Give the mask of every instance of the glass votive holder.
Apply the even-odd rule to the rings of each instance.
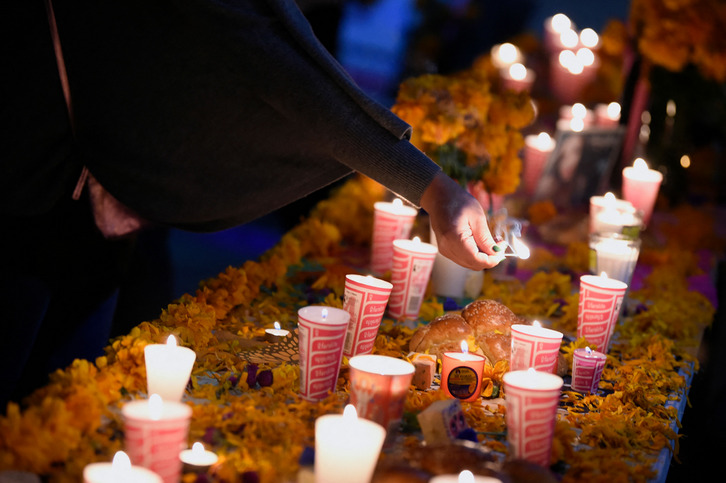
[[[607,277],[616,279],[626,283],[629,287],[639,255],[641,246],[641,239],[630,237],[621,233],[590,233],[589,238],[590,259],[589,264],[590,273],[594,275],[605,273]]]

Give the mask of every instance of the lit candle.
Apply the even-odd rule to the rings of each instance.
[[[547,18],[544,25],[545,37],[545,45],[548,51],[552,52],[556,52],[564,48],[561,39],[562,34],[572,30],[574,26],[572,22],[565,14],[557,13],[551,17]]]
[[[180,401],[187,385],[196,357],[195,352],[188,348],[177,345],[175,337],[170,334],[166,344],[150,344],[144,347],[145,362],[147,377],[147,388],[148,394],[158,393],[166,401]]]
[[[556,144],[553,138],[546,132],[540,132],[538,135],[532,134],[525,136],[523,175],[523,187],[526,194],[533,195],[545,165]]]
[[[486,359],[485,357],[477,354],[469,353],[466,341],[461,341],[461,352],[445,352],[442,356],[441,386],[446,394],[451,397],[459,399],[463,401],[475,401],[480,397],[481,389],[481,380]]]
[[[275,321],[273,325],[275,327],[272,329],[265,329],[265,339],[270,342],[280,342],[290,335],[290,331],[281,328],[279,321]]]
[[[506,89],[513,90],[518,92],[525,91],[530,91],[535,80],[536,76],[535,72],[520,63],[514,63],[508,67],[500,70],[503,86]]]
[[[601,103],[596,105],[595,109],[596,119],[597,126],[608,128],[618,126],[619,124],[621,112],[621,107],[619,103],[615,102],[611,102],[607,104]]]
[[[413,240],[399,239],[393,241],[394,251],[391,280],[393,286],[388,305],[388,314],[394,318],[405,318],[414,319],[418,317],[419,312],[431,274],[437,251],[436,246],[421,241],[417,236]]]
[[[192,471],[198,471],[196,472],[206,471],[211,466],[218,462],[218,457],[213,451],[206,450],[201,442],[195,442],[190,449],[185,449],[179,453],[179,457],[183,464],[187,466]]]
[[[504,69],[517,62],[522,62],[523,58],[520,49],[511,43],[505,43],[501,44],[498,44],[492,47],[490,56],[493,65],[499,69]]]
[[[624,198],[632,203],[635,208],[643,212],[643,218],[644,226],[648,224],[652,214],[662,180],[663,176],[659,171],[649,168],[646,162],[641,158],[637,158],[632,166],[624,168],[622,174],[622,189]]]
[[[607,207],[601,210],[591,219],[592,225],[592,232],[603,233],[620,233],[634,238],[639,236],[640,229],[642,224],[642,218],[637,211],[633,208],[622,210],[612,207]]]
[[[159,475],[148,469],[140,466],[132,466],[128,455],[122,451],[118,451],[114,456],[112,462],[102,462],[90,464],[84,467],[83,476],[84,483],[125,483],[129,482],[140,483],[162,483],[162,479]]]
[[[474,475],[470,470],[464,470],[457,474],[444,474],[435,476],[429,480],[429,483],[501,483],[500,479],[493,477]]]
[[[556,413],[563,384],[562,378],[553,374],[530,369],[515,371],[510,370],[503,375],[504,393],[506,408],[507,439],[510,447],[510,455],[516,458],[522,458],[548,468],[550,464],[551,449],[556,419]]]
[[[374,202],[374,217],[373,236],[371,246],[371,270],[377,274],[382,274],[391,269],[393,254],[393,241],[397,239],[406,238],[410,235],[418,210],[410,206],[405,206],[401,200],[397,198],[391,202]]]
[[[599,43],[599,36],[596,31],[589,27],[582,30],[579,35],[579,40],[581,45],[590,49],[594,49],[598,47]]]
[[[137,400],[129,402],[123,405],[122,412],[124,423],[124,437],[126,450],[132,462],[139,465],[150,469],[160,475],[165,483],[175,483],[179,481],[182,465],[178,454],[186,444],[192,409],[186,404],[174,401],[164,401],[156,394],[152,394],[148,400]]]
[[[601,375],[605,365],[607,357],[601,352],[591,350],[589,347],[574,349],[573,358],[571,388],[575,391],[586,393],[596,393]]]
[[[592,274],[605,273],[611,277],[629,285],[639,256],[641,240],[627,235],[616,233],[591,233],[589,237],[590,259],[590,270]]]
[[[599,213],[605,210],[613,210],[621,212],[633,213],[637,211],[629,201],[618,199],[612,192],[608,192],[602,196],[594,196],[590,197],[589,216],[589,232],[592,233],[596,231],[595,221]],[[637,218],[643,218],[639,213]],[[642,223],[642,219],[638,220]]]
[[[314,470],[316,483],[338,483],[344,481],[350,483],[366,483],[370,482],[377,463],[386,433],[385,429],[379,424],[362,418],[358,418],[354,406],[346,405],[343,415],[325,415],[318,418],[315,423],[315,455]]]
[[[532,368],[540,371],[552,373],[556,371],[557,367],[559,351],[563,337],[563,333],[542,326],[537,320],[532,325],[516,324],[511,325],[511,341],[510,370],[518,370]]]

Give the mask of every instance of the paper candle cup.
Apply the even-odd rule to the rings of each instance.
[[[316,401],[327,397],[328,393],[335,390],[343,354],[343,347],[350,318],[350,314],[345,310],[331,307],[317,306],[307,306],[298,310],[298,328],[300,367],[300,393],[303,398],[310,401]]]
[[[190,377],[191,372],[196,358],[195,352],[188,348],[168,343],[164,344],[150,344],[144,347],[145,362],[147,378],[147,394],[157,394],[165,401],[170,402],[174,401],[179,402],[182,398]]]
[[[392,271],[392,281],[393,287],[388,306],[388,312],[391,317],[415,319],[418,315],[430,277],[437,251],[436,247],[430,244],[414,240],[407,240],[399,239],[393,241],[394,253]]]
[[[554,374],[541,372],[531,369],[519,371],[509,371],[503,375],[503,381],[505,392],[507,438],[512,456],[516,458],[522,458],[545,467],[549,468],[552,442],[556,420],[556,413],[563,383],[563,379]]]
[[[624,282],[611,278],[592,275],[582,275],[580,279],[577,333],[577,338],[584,337],[590,344],[594,344],[603,353],[608,351],[611,338],[620,313],[627,286]]]
[[[511,327],[511,343],[510,370],[519,370],[533,368],[539,371],[552,373],[556,371],[558,360],[558,356],[563,334],[557,331],[532,325],[514,324]]]
[[[584,348],[574,349],[571,386],[572,390],[584,393],[596,393],[598,386],[606,361],[606,355],[597,351],[589,351]]]
[[[643,214],[638,210],[628,201],[615,198],[611,192],[603,196],[594,196],[590,198],[589,229],[589,233],[619,233],[631,238],[638,238],[643,224]]]
[[[371,249],[371,271],[376,274],[383,274],[391,269],[393,254],[393,240],[409,237],[418,211],[414,208],[400,203],[381,202],[374,203],[374,222]]]
[[[646,226],[649,223],[663,178],[663,176],[659,171],[648,168],[644,161],[640,164],[637,159],[633,166],[625,167],[622,172],[622,186],[623,198],[631,202],[635,208],[643,212],[643,221]]]
[[[634,239],[626,235],[614,233],[594,233],[589,235],[590,261],[590,273],[594,275],[605,273],[609,277],[623,282],[629,286],[638,260],[641,243],[639,238]]]
[[[83,478],[83,483],[110,483],[123,482],[127,481],[137,483],[162,483],[162,479],[159,475],[148,469],[140,466],[133,466],[127,461],[127,466],[121,466],[114,462],[101,462],[88,464],[84,467]]]
[[[480,397],[482,376],[486,358],[480,355],[466,352],[446,352],[442,354],[441,387],[448,396],[465,401],[475,401]]]
[[[165,483],[177,483],[180,479],[182,464],[179,458],[179,453],[186,445],[190,420],[192,411],[188,405],[173,401],[163,401],[159,413],[155,415],[153,408],[150,408],[149,400],[136,400],[125,404],[122,408],[122,414],[124,422],[125,450],[133,464],[147,468],[158,474]]]
[[[319,417],[315,423],[315,455],[314,470],[316,483],[366,483],[370,482],[377,463],[386,434],[385,430],[381,425],[366,419],[345,415],[327,415]]]
[[[524,161],[523,172],[523,186],[526,194],[530,196],[534,194],[545,165],[556,144],[553,138],[544,132],[537,135],[532,134],[525,136],[525,144],[523,154]]]
[[[373,348],[380,324],[388,302],[393,285],[389,282],[372,277],[353,274],[347,274],[344,292],[344,308],[350,315],[344,346],[344,355],[350,357],[360,354],[369,354]]]
[[[391,429],[401,421],[406,394],[410,386],[415,369],[412,364],[404,360],[386,356],[369,354],[354,356],[349,360],[351,389],[350,394],[350,403],[355,407],[359,417],[371,420],[379,424],[387,430]]]

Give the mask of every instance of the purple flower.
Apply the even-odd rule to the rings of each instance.
[[[242,483],[259,483],[260,479],[258,473],[255,471],[248,471],[241,474]]]
[[[257,378],[257,381],[260,387],[267,387],[272,385],[273,381],[273,375],[272,370],[268,369],[260,372]]]
[[[246,381],[249,387],[254,388],[257,382],[257,377],[258,365],[251,363],[247,365],[247,371],[248,373]]]

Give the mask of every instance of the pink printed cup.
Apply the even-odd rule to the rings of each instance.
[[[582,275],[580,279],[577,338],[584,337],[590,344],[594,344],[599,350],[606,353],[609,349],[610,341],[620,314],[623,301],[628,285],[621,281],[604,276]]]
[[[646,225],[649,223],[663,178],[663,174],[656,170],[649,168],[643,159],[639,158],[634,161],[633,166],[625,167],[622,172],[622,188],[623,198],[631,203],[637,209],[643,211],[643,224]]]
[[[335,391],[343,353],[343,348],[350,315],[347,311],[333,307],[317,306],[307,306],[298,310],[298,330],[300,365],[300,393],[303,398],[310,401],[316,401],[326,398],[331,391]]]
[[[563,333],[536,325],[512,324],[511,329],[511,340],[510,371],[521,370],[533,368],[539,371],[551,373],[556,372],[559,351],[563,337]]]
[[[389,282],[372,277],[353,274],[347,274],[346,278],[344,296],[344,309],[351,315],[344,345],[344,355],[350,357],[361,354],[368,354],[372,351],[381,321],[387,305],[393,285]]]
[[[179,483],[183,464],[179,458],[180,451],[186,447],[190,420],[192,413],[191,408],[186,404],[174,401],[163,401],[157,395],[153,395],[147,400],[138,400],[127,403],[122,407],[122,414],[124,421],[125,451],[134,465],[144,467],[159,475],[165,483]]]
[[[593,351],[588,348],[580,348],[574,350],[573,359],[571,386],[572,390],[584,393],[596,393],[598,386],[607,358],[605,354],[597,351]]]
[[[349,362],[351,387],[350,396],[350,402],[356,409],[358,416],[376,422],[388,430],[400,422],[402,417],[405,398],[411,383],[415,369],[411,363],[403,360],[387,356],[366,354],[352,357]]]
[[[414,319],[418,317],[419,312],[431,274],[437,251],[436,246],[415,239],[407,240],[400,239],[393,242],[394,252],[392,271],[392,281],[393,287],[388,306],[388,312],[391,317]]]
[[[553,138],[546,132],[542,132],[537,135],[532,134],[525,136],[525,145],[523,149],[523,156],[524,160],[522,177],[524,192],[529,196],[534,195],[540,178],[550,156],[554,149],[556,144]]]
[[[391,269],[393,254],[393,241],[397,239],[409,238],[417,213],[415,208],[403,205],[399,199],[393,202],[385,202],[381,201],[374,204],[374,221],[371,251],[371,271],[376,274],[383,274]]]
[[[515,458],[522,458],[545,467],[549,467],[554,429],[556,421],[556,413],[563,384],[563,380],[559,376],[549,373],[541,372],[531,369],[520,371],[510,371],[504,374],[503,379],[505,393],[507,437],[511,453]]]

